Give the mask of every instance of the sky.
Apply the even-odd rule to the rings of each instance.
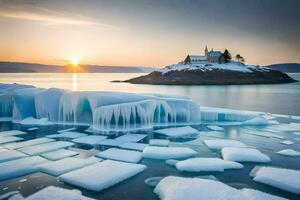
[[[148,66],[159,67],[178,62],[184,59],[187,54],[203,55],[206,44],[211,49],[223,51],[227,48],[234,57],[238,53],[245,57],[246,63],[262,65],[277,63],[295,62],[300,63],[300,0],[294,0],[158,0],[18,0],[0,0],[0,61],[25,62],[48,64],[65,64],[73,57],[81,58],[79,63],[112,66]]]

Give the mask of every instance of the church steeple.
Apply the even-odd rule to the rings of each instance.
[[[205,51],[205,55],[207,58],[208,54],[208,49],[206,44]]]

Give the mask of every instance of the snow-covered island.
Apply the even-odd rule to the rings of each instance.
[[[244,64],[244,58],[237,54],[237,61],[233,61],[230,54],[226,49],[224,53],[215,50],[208,51],[206,46],[204,56],[198,55],[188,55],[185,60],[175,64],[169,65],[161,69],[156,70],[147,75],[134,78],[124,81],[127,82],[137,84],[147,84],[170,85],[205,85],[228,84],[262,84],[285,83],[295,82],[296,81],[286,74],[282,72],[265,67],[261,67],[261,66]]]

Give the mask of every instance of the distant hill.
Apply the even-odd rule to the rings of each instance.
[[[283,63],[279,64],[274,64],[266,66],[264,67],[266,67],[276,70],[287,73],[300,73],[300,64],[298,63]]]
[[[0,73],[60,73],[67,72],[67,71],[66,67],[57,65],[48,65],[31,63],[9,62],[0,62]],[[150,72],[154,70],[154,68],[148,67],[142,67],[120,66],[106,66],[90,65],[81,66],[84,68],[84,72],[89,73],[143,73]]]

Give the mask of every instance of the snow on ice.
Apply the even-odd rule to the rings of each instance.
[[[161,147],[147,146],[143,151],[143,156],[144,158],[157,159],[165,160],[172,159],[183,159],[196,156],[197,154],[197,152],[187,147]]]
[[[67,173],[59,177],[63,182],[80,187],[85,189],[94,191],[98,192],[102,190],[110,187],[116,184],[134,176],[143,171],[147,168],[145,165],[139,164],[120,162],[119,161],[105,160],[105,161],[77,170]]]
[[[257,170],[255,168],[254,176],[253,180],[257,182],[261,183],[278,188],[282,190],[297,194],[299,195],[300,193],[300,171],[298,170],[280,168],[270,167],[262,167]]]
[[[196,172],[208,172],[213,171],[218,172],[222,172],[226,169],[239,169],[243,168],[243,164],[242,166],[241,164],[236,162],[223,160],[219,158],[191,158],[189,159],[177,162],[175,166],[179,171]]]
[[[111,148],[97,154],[97,156],[104,159],[108,159],[113,160],[127,162],[134,163],[138,163],[142,158],[142,153],[137,151],[128,150],[124,150],[115,148]]]
[[[223,159],[226,160],[240,162],[257,162],[266,163],[271,162],[271,159],[266,155],[260,152],[259,150],[251,148],[247,148],[231,147],[224,147],[221,152]]]

